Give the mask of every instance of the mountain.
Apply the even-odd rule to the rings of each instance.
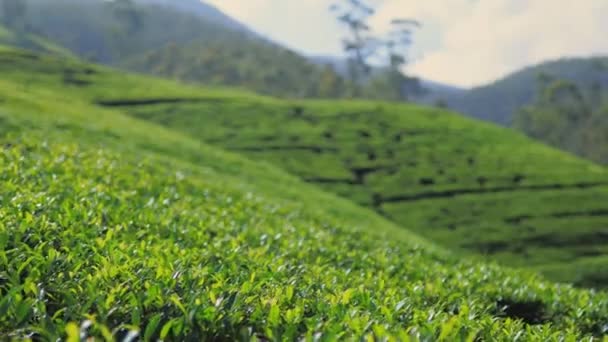
[[[304,183],[275,167],[212,147],[178,131],[126,115],[125,111],[143,110],[153,117],[152,107],[173,103],[179,110],[194,109],[191,116],[206,115],[221,121],[224,115],[254,118],[257,110],[273,108],[277,119],[293,110],[291,103],[233,90],[207,89],[136,75],[76,61],[3,48],[0,52],[0,222],[0,334],[8,339],[65,340],[353,340],[589,340],[603,337],[608,316],[608,294],[553,284],[532,273],[500,267],[447,252],[369,211]],[[346,102],[302,102],[302,140],[316,120],[324,125],[322,111],[330,121]],[[395,116],[411,114],[418,120],[446,121],[467,130],[476,124],[446,113],[436,117],[414,106],[387,107]],[[531,143],[530,150],[558,155],[563,167],[585,166],[593,174],[593,166]],[[244,129],[234,143],[244,146],[259,128],[247,122],[231,121]],[[205,105],[219,104],[223,114],[197,112]],[[375,108],[380,104],[354,103],[345,110]],[[506,136],[513,134],[489,126],[479,131]],[[189,120],[180,114],[170,124]],[[228,123],[215,128],[227,133]],[[316,107],[320,115],[310,115]]]
[[[503,125],[511,125],[515,113],[524,106],[531,104],[537,95],[538,83],[538,76],[543,73],[559,79],[569,80],[580,86],[589,86],[595,83],[608,87],[608,58],[602,57],[594,57],[592,58],[567,58],[551,61],[528,67],[507,76],[490,84],[474,88],[464,94],[449,95],[444,98],[449,107],[467,115]]]
[[[157,5],[161,5],[178,10],[181,12],[195,15],[200,17],[207,22],[214,24],[233,30],[248,33],[252,35],[256,35],[253,30],[236,20],[230,17],[212,5],[199,0],[136,0],[137,3],[147,5],[152,4]]]
[[[240,87],[266,94],[288,97],[347,97],[352,89],[349,83],[330,69],[317,66],[295,53],[254,34],[243,26],[227,18],[212,7],[193,1],[170,2],[158,0],[138,0],[133,7],[100,0],[28,0],[27,11],[24,20],[25,34],[41,37],[85,59],[134,71],[208,85],[224,85]]]

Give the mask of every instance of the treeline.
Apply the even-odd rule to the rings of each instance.
[[[599,82],[582,85],[572,81],[555,78],[547,74],[541,74],[538,81],[539,87],[536,99],[533,104],[523,107],[515,116],[514,126],[527,134],[548,144],[603,164],[608,164],[608,87]]]
[[[591,57],[589,58],[563,58],[527,67],[489,84],[471,89],[463,94],[458,93],[443,97],[450,108],[470,116],[506,126],[511,126],[515,120],[514,115],[524,106],[532,104],[539,95],[539,88],[537,84],[537,76],[543,74],[550,75],[554,78],[572,81],[579,87],[589,87],[596,82],[604,87],[608,87],[608,58],[602,57]]]
[[[396,89],[389,73],[380,74],[362,88],[340,75],[329,66],[320,66],[289,50],[250,34],[229,29],[194,14],[182,12],[173,7],[127,0],[104,1],[100,0],[0,0],[0,17],[3,25],[19,35],[36,35],[67,49],[76,55],[90,61],[164,77],[209,85],[223,85],[240,87],[269,95],[300,98],[304,97],[329,98],[359,97],[389,100],[402,100],[400,89]]]

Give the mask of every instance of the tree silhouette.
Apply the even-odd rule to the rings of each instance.
[[[389,83],[395,87],[399,93],[399,97],[403,99],[408,99],[409,95],[418,93],[423,91],[417,78],[409,77],[403,73],[403,69],[410,61],[408,56],[409,50],[413,42],[412,36],[414,31],[422,26],[419,22],[413,19],[401,18],[391,20],[391,28],[383,42],[384,52],[389,70]]]
[[[346,27],[349,33],[347,37],[343,38],[342,42],[344,50],[348,56],[349,75],[351,80],[355,87],[355,95],[360,94],[360,85],[364,78],[369,75],[371,69],[368,62],[369,58],[375,54],[378,44],[378,40],[370,34],[370,28],[366,21],[376,12],[373,8],[364,1],[360,0],[344,0],[334,4],[330,7],[330,11],[336,14],[338,21]]]
[[[381,76],[386,79],[373,83],[377,85],[386,83],[394,94],[391,98],[400,99],[407,98],[408,94],[423,91],[418,79],[405,76],[402,69],[409,62],[408,53],[413,41],[412,36],[414,31],[422,25],[417,21],[412,19],[398,18],[391,20],[391,30],[384,36],[375,36],[367,22],[375,13],[375,9],[367,2],[363,0],[340,0],[329,8],[337,17],[338,21],[348,29],[348,35],[342,41],[344,50],[348,56],[349,72],[350,79],[355,86],[355,96],[361,95],[361,84],[369,80],[371,69],[369,60],[376,57],[386,58],[387,72]]]

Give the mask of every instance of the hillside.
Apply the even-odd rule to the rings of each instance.
[[[602,164],[608,164],[608,88],[598,83],[587,86],[580,86],[571,81],[546,77],[539,88],[539,94],[531,104],[524,107],[515,115],[514,127],[521,130],[532,137],[548,144]]]
[[[343,78],[328,68],[316,65],[306,59],[255,34],[215,9],[205,4],[197,5],[195,0],[181,0],[174,3],[161,0],[138,0],[135,7],[122,7],[103,0],[27,0],[27,11],[23,19],[26,34],[44,38],[84,59],[133,71],[207,85],[234,86],[251,90],[261,93],[287,97],[319,97],[328,98],[349,96],[352,89]],[[17,47],[27,47],[18,43]]]
[[[221,100],[158,102],[113,100],[103,104],[119,107],[137,117],[173,127],[209,143],[246,155],[253,159],[268,161],[314,184],[373,209],[395,222],[447,247],[489,256],[507,265],[551,269],[555,263],[561,265],[560,273],[546,273],[558,280],[571,281],[584,286],[607,286],[608,246],[607,225],[608,175],[605,169],[544,146],[511,131],[464,119],[452,113],[413,106],[362,102],[315,102],[297,103],[271,102],[257,99],[230,101]]]
[[[16,33],[12,30],[0,25],[0,45],[4,45],[13,46],[19,48],[26,49],[41,53],[52,54],[59,56],[68,57],[73,55],[67,50],[60,47],[41,37],[31,34]]]
[[[236,92],[206,90],[115,72],[105,68],[0,48],[0,142],[0,188],[0,335],[12,339],[74,340],[95,336],[105,339],[184,340],[292,340],[297,338],[332,340],[366,336],[370,339],[431,340],[573,340],[604,335],[608,311],[606,294],[553,285],[531,274],[453,257],[365,209],[315,189],[270,166],[218,150],[176,132],[126,116],[116,109],[105,109],[91,105],[91,99],[140,98],[143,93],[156,98],[173,93],[204,101],[274,101]]]
[[[102,78],[96,74],[42,66],[38,63],[12,63],[5,64],[4,73],[31,83],[51,82],[70,94],[88,99],[89,103],[110,108],[181,131],[198,140],[243,154],[255,160],[267,161],[313,184],[375,210],[399,225],[452,249],[491,257],[507,265],[529,267],[543,271],[554,280],[573,282],[582,286],[607,286],[608,239],[606,235],[608,176],[606,169],[544,146],[511,131],[466,119],[446,111],[418,106],[359,101],[283,101],[242,92],[182,86],[167,81],[157,88],[149,84],[149,79],[133,76]],[[557,264],[561,265],[560,272],[552,272]]]
[[[444,99],[450,108],[475,118],[481,119],[504,125],[511,125],[516,112],[526,105],[531,105],[538,94],[538,84],[537,79],[540,74],[546,74],[558,79],[571,81],[580,86],[590,86],[596,83],[608,87],[608,58],[601,57],[593,58],[567,58],[555,61],[551,61],[528,67],[487,85],[471,89],[463,95],[448,96]]]
[[[127,59],[119,64],[125,69],[195,83],[210,85],[239,87],[277,96],[304,98],[333,98],[347,96],[349,90],[347,82],[329,68],[318,67],[309,63],[292,51],[279,49],[274,44],[250,40],[240,40],[234,41],[226,40],[215,42],[196,41],[179,46],[170,44]]]

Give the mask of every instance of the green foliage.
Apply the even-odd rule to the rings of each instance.
[[[605,257],[608,253],[608,241],[604,233],[608,218],[605,204],[608,199],[608,173],[602,168],[538,144],[510,131],[469,121],[442,110],[392,104],[340,102],[270,103],[256,100],[224,101],[218,99],[192,103],[127,106],[121,107],[134,116],[176,128],[202,140],[248,156],[253,159],[268,161],[314,184],[373,209],[403,226],[445,246],[492,257],[508,265],[540,268],[562,261],[568,263],[560,280],[576,281],[580,285],[597,285],[597,281],[585,282],[586,277],[595,278],[595,271],[579,267],[573,262]]]
[[[321,191],[271,167],[208,146],[176,132],[126,116],[118,109],[101,109],[92,102],[120,97],[133,101],[144,96],[198,96],[198,100],[223,101],[237,105],[286,105],[282,102],[237,92],[206,90],[138,76],[131,76],[88,65],[2,49],[0,91],[1,145],[0,162],[0,335],[7,338],[75,341],[92,336],[109,340],[131,340],[138,337],[148,340],[341,340],[348,339],[418,341],[438,340],[551,341],[592,340],[606,334],[608,318],[607,294],[550,284],[531,273],[510,270],[449,254],[419,239],[369,211]],[[454,126],[464,120],[453,118]]]
[[[594,57],[592,58],[567,58],[543,63],[520,70],[490,84],[474,88],[463,94],[446,95],[443,99],[453,109],[470,116],[507,126],[513,125],[515,115],[522,107],[533,104],[538,95],[537,78],[539,74],[546,74],[572,82],[579,86],[587,86],[597,83],[608,87],[608,59],[604,57]]]
[[[604,168],[541,145],[512,131],[472,121],[442,110],[408,105],[359,101],[283,101],[235,91],[202,89],[138,76],[124,75],[76,63],[65,63],[49,58],[35,60],[6,52],[0,70],[6,78],[17,80],[26,87],[43,84],[100,105],[115,108],[138,118],[158,123],[188,134],[196,139],[273,164],[307,181],[376,211],[402,226],[452,249],[489,256],[507,265],[553,270],[556,262],[564,265],[561,275],[556,280],[573,282],[581,286],[604,287],[599,280],[608,268],[601,269],[582,267],[591,262],[605,265],[608,245],[605,232],[608,216],[606,205],[608,174]],[[165,147],[157,146],[155,150],[167,151]]]
[[[516,116],[515,127],[532,137],[545,142],[552,146],[565,150],[600,163],[608,164],[608,91],[604,90],[598,82],[590,86],[580,87],[572,82],[561,80],[549,80],[545,79],[535,103],[522,109]]]
[[[25,19],[31,34],[41,35],[78,55],[87,59],[135,71],[202,84],[235,86],[277,96],[296,97],[346,97],[352,95],[352,87],[340,76],[330,69],[315,65],[293,52],[248,34],[236,32],[197,16],[171,9],[165,6],[135,4],[130,1],[90,1],[62,0],[52,1],[30,0],[31,10]],[[14,45],[28,48],[23,43]]]
[[[311,97],[324,98],[348,96],[350,91],[348,83],[329,68],[322,68],[307,62],[300,56],[291,51],[279,49],[273,44],[247,39],[211,42],[198,41],[179,46],[175,44],[170,44],[141,55],[128,59],[120,64],[127,69],[197,83],[212,85],[233,86],[256,90],[262,93],[285,97]]]

